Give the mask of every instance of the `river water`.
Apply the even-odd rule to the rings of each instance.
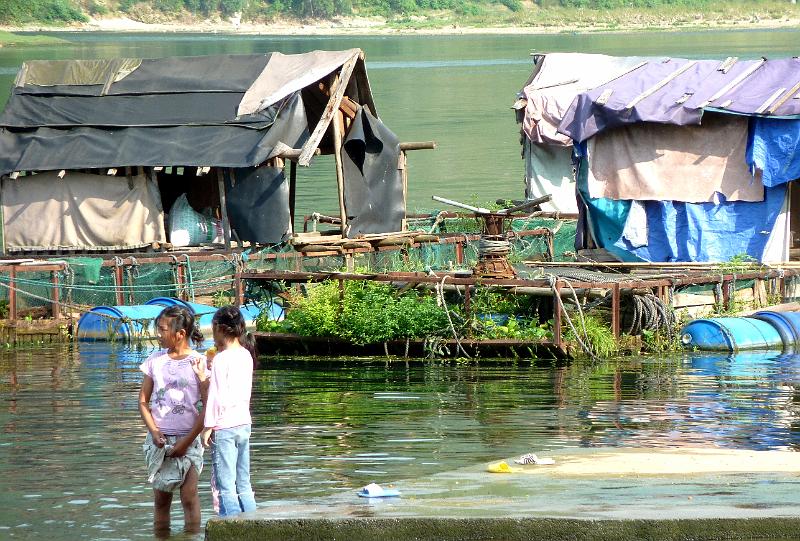
[[[334,363],[302,360],[267,367],[257,373],[253,403],[253,478],[258,498],[265,504],[302,501],[306,498],[353,490],[367,483],[408,479],[532,451],[551,451],[569,447],[706,445],[751,449],[795,449],[799,442],[797,413],[800,358],[791,356],[747,355],[731,359],[722,357],[629,358],[599,363],[575,362],[566,366],[526,362],[491,365],[391,364],[358,360]],[[22,60],[301,51],[358,47],[364,49],[379,115],[405,141],[436,140],[440,148],[411,155],[410,210],[431,208],[431,194],[475,202],[522,196],[522,163],[519,157],[518,130],[510,106],[530,73],[531,50],[719,58],[797,55],[800,31],[738,31],[719,32],[519,36],[479,36],[269,37],[208,35],[62,34],[69,46],[0,49],[0,102],[5,101]],[[138,364],[148,351],[98,344],[0,351],[0,539],[151,539],[152,500],[139,451],[144,429],[137,412]],[[337,209],[332,163],[323,159],[299,175],[298,213]],[[200,478],[204,520],[210,516],[207,470]],[[176,526],[181,521],[176,501]]]
[[[56,34],[72,44],[46,47],[0,49],[0,104],[5,102],[21,62],[30,59],[54,59],[262,53],[276,50],[287,54],[319,49],[361,48],[365,51],[369,77],[379,115],[402,141],[435,140],[439,146],[436,150],[411,152],[409,167],[409,211],[434,209],[432,194],[473,203],[523,197],[523,164],[520,158],[519,131],[511,106],[531,71],[530,52],[564,51],[626,55],[656,55],[711,58],[768,56],[773,58],[800,54],[800,30],[743,31],[622,34],[601,34],[418,36],[267,37],[202,34],[138,34],[80,33]],[[322,156],[308,168],[298,172],[297,216],[317,211],[337,215],[338,203],[333,160]]]
[[[269,361],[256,373],[253,399],[252,480],[262,506],[293,505],[310,498],[353,492],[369,482],[390,483],[495,461],[531,451],[546,455],[564,449],[595,447],[714,447],[765,450],[796,450],[800,442],[798,419],[800,357],[775,354],[743,354],[733,358],[694,354],[663,358],[638,357],[557,365],[550,362],[509,361],[471,366],[433,362],[386,364],[383,359],[338,361],[317,360]],[[140,445],[144,432],[136,404],[141,375],[137,367],[149,350],[94,343],[0,352],[0,539],[151,539],[152,493],[147,485]],[[200,489],[204,520],[212,516],[207,471],[202,472]],[[173,506],[173,524],[179,533],[182,518],[177,500]]]

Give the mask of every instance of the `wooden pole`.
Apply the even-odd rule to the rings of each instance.
[[[17,310],[16,279],[16,267],[12,266],[9,270],[9,319],[12,321],[16,321],[17,317]]]
[[[341,225],[341,234],[345,238],[347,230],[347,219],[344,196],[344,184],[343,165],[341,153],[342,149],[342,122],[341,113],[337,111],[336,116],[332,121],[334,148],[334,153],[336,169],[336,174]]]
[[[290,161],[289,192],[289,205],[291,229],[291,233],[294,233],[295,207],[296,194],[297,166],[296,161]]]
[[[225,247],[228,251],[231,247],[231,236],[226,203],[225,188],[223,173],[222,168],[217,168],[217,172],[219,196],[224,242]]]
[[[236,273],[234,279],[235,298],[234,300],[236,306],[241,306],[244,302],[244,292],[243,281],[240,273]]]
[[[407,159],[407,153],[401,149],[399,161],[399,166],[401,170],[402,189],[404,218],[402,219],[401,226],[402,231],[407,231],[407,220],[405,216],[407,209],[407,196],[408,182]]]
[[[562,322],[561,315],[562,305],[560,297],[562,284],[559,280],[556,280],[554,285],[555,293],[553,301],[554,305],[553,316],[553,342],[556,347],[563,350],[562,331]]]
[[[0,256],[6,256],[6,240],[5,235],[4,216],[3,207],[2,188],[8,180],[4,177],[0,183]]]
[[[54,320],[60,318],[59,287],[59,282],[58,271],[51,271],[52,291],[52,316]]]
[[[614,283],[612,286],[612,304],[611,308],[612,330],[614,338],[618,340],[620,336],[620,322],[621,318],[620,309],[620,287],[619,283]]]
[[[123,285],[123,272],[121,264],[115,264],[115,293],[117,305],[124,305],[125,303],[124,297],[122,289]]]

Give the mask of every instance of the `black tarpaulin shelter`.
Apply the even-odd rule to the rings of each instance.
[[[299,55],[268,54],[109,60],[31,61],[23,64],[0,122],[0,174],[23,171],[134,166],[192,166],[253,167],[279,154],[284,147],[299,148],[323,116],[319,103],[328,102],[327,90],[315,84],[350,62],[355,77],[348,77],[346,94],[354,101],[374,108],[360,49],[344,51],[317,51]]]
[[[371,115],[377,114],[368,82],[363,54],[358,48],[344,51],[319,51],[290,55],[279,53],[143,59],[32,61],[22,64],[10,98],[0,118],[0,172],[5,182],[21,182],[29,176],[17,177],[20,172],[64,171],[57,179],[78,170],[83,174],[104,174],[107,169],[116,169],[131,178],[133,170],[157,183],[165,210],[184,192],[191,198],[208,200],[213,187],[228,246],[230,236],[228,215],[240,221],[240,227],[232,220],[233,233],[242,239],[260,243],[280,242],[292,232],[295,164],[308,165],[315,154],[336,154],[343,233],[349,219],[358,219],[344,208],[345,183],[342,162],[342,141],[361,107]],[[359,232],[395,231],[403,226],[395,211],[386,222],[377,221]],[[68,239],[61,243],[56,239],[42,249],[70,246],[88,249],[91,241]],[[355,193],[365,182],[351,183],[349,199],[361,202],[370,197],[367,193]],[[13,210],[17,219],[33,207],[30,196]],[[405,201],[370,201],[374,208],[384,204],[405,209]],[[16,244],[27,249],[38,246],[36,239],[25,238]],[[174,172],[179,167],[197,173],[180,180]],[[130,241],[120,244],[110,239],[105,245],[118,249],[134,246]],[[290,179],[283,177],[283,160],[291,161]],[[400,152],[396,138],[387,131],[394,152]],[[379,193],[402,194],[401,188]],[[140,244],[163,239],[142,238]],[[400,175],[392,175],[393,182],[401,182]],[[270,218],[259,224],[258,215]],[[233,190],[228,203],[224,195]]]

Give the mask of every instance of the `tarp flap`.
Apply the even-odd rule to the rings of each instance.
[[[571,146],[573,142],[568,136],[558,133],[557,129],[565,113],[569,108],[576,95],[608,82],[625,73],[648,58],[644,57],[617,57],[595,54],[569,53],[548,53],[541,58],[536,74],[521,92],[527,101],[525,115],[523,121],[523,129],[530,140],[542,144],[555,144]]]
[[[400,151],[398,138],[383,123],[361,107],[357,113],[344,144],[343,163],[345,187],[344,194],[349,226],[348,237],[353,238],[360,234],[393,232],[402,230],[402,221],[405,217],[405,207],[401,171],[399,167]]]
[[[773,186],[792,181],[800,178],[800,120],[752,118],[747,150],[747,163],[763,172],[763,182],[765,186]]]
[[[527,145],[526,182],[526,198],[533,199],[541,197],[548,194],[552,196],[551,201],[541,205],[542,210],[576,213],[577,209],[571,147],[567,147],[552,145],[537,145],[528,140],[523,143]]]
[[[736,256],[747,255],[759,261],[764,261],[766,248],[785,199],[786,185],[765,189],[765,197],[763,202],[722,201],[718,204],[710,203],[688,203],[668,201],[645,201],[637,204],[644,206],[645,213],[631,212],[632,204],[631,200],[615,200],[604,198],[592,198],[588,191],[588,161],[583,155],[578,170],[578,193],[585,206],[592,239],[597,247],[604,248],[624,261],[698,261],[725,262]],[[586,244],[585,239],[577,248],[583,248]]]
[[[2,192],[5,244],[8,249],[37,249],[48,250],[68,248],[81,249],[111,248],[118,249],[137,248],[155,242],[165,242],[164,217],[157,185],[144,176],[116,177],[69,172],[60,180],[54,172],[3,180]]]
[[[671,59],[665,62],[649,61],[646,65],[610,82],[578,95],[564,116],[558,130],[576,141],[581,142],[604,130],[623,125],[646,121],[682,125],[699,123],[704,109],[727,111],[748,115],[767,114],[774,116],[800,116],[800,102],[789,92],[800,80],[800,60],[791,58],[769,61],[753,60],[736,62],[727,72],[720,70],[721,62],[717,60],[701,60]]]
[[[284,241],[290,234],[289,187],[282,168],[263,167],[233,170],[233,176],[226,175],[226,197],[227,209],[231,225],[241,240],[265,244],[274,244]]]
[[[134,166],[156,166],[173,165],[196,166],[247,167],[257,165],[272,157],[278,144],[299,149],[309,136],[302,99],[298,92],[278,106],[279,110],[270,130],[259,130],[236,126],[198,126],[99,128],[83,126],[69,129],[43,128],[28,130],[0,129],[0,175],[16,171],[26,171]]]
[[[273,53],[269,61],[263,70],[246,92],[238,108],[238,115],[245,115],[252,114],[272,104],[286,96],[303,88],[317,81],[341,67],[349,59],[360,54],[360,49],[352,49],[343,51],[313,51],[308,53],[291,55],[285,55],[281,53]]]
[[[765,200],[759,203],[745,202],[700,203],[695,204],[667,201],[647,201],[643,203],[646,210],[648,241],[646,246],[633,247],[628,239],[622,238],[617,241],[616,246],[627,250],[645,261],[698,261],[721,262],[729,261],[736,256],[747,255],[763,263],[765,250],[784,201],[786,185],[765,189]]]
[[[763,201],[764,189],[760,179],[754,178],[745,162],[745,152],[748,136],[748,119],[740,116],[709,114],[704,117],[702,126],[678,126],[648,123],[642,123],[603,132],[587,141],[590,168],[589,195],[594,198],[641,200],[667,200],[697,203],[717,201],[716,194],[721,194],[729,201]]]
[[[31,61],[23,63],[16,85],[22,87],[28,85],[45,86],[66,85],[104,85],[122,80],[141,65],[142,59],[121,58],[117,59],[82,60],[72,61]]]

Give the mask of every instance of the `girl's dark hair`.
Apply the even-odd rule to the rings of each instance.
[[[192,312],[184,306],[171,306],[164,309],[159,315],[156,320],[157,321],[164,319],[168,320],[170,329],[174,332],[178,332],[180,330],[184,330],[188,339],[192,341],[197,345],[201,344],[204,339],[203,335],[195,323],[195,318]]]
[[[218,309],[213,316],[212,323],[226,338],[237,338],[242,346],[250,353],[253,360],[254,366],[257,366],[257,352],[253,335],[246,331],[245,319],[237,306],[229,305]]]

